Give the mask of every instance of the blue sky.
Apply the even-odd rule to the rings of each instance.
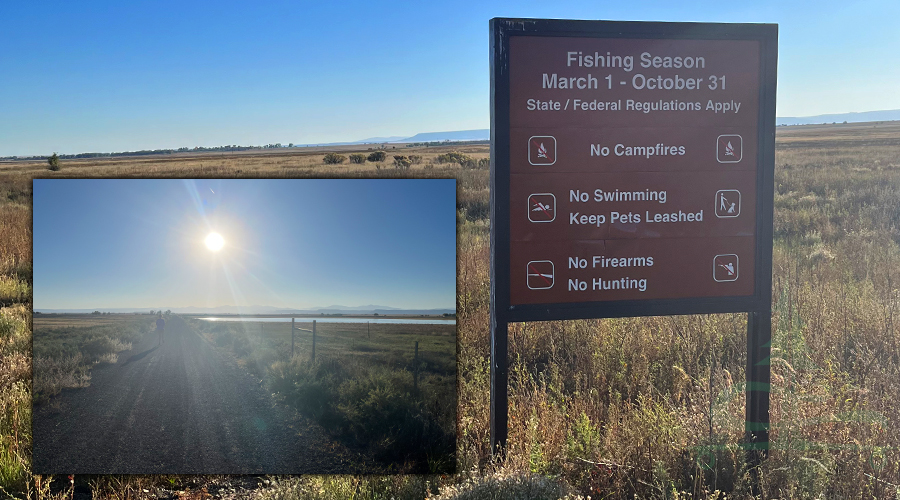
[[[219,0],[200,2],[103,0],[87,2],[7,0],[0,4],[0,156],[207,146],[231,144],[314,143],[489,127],[488,20],[492,17],[517,17],[664,21],[763,22],[780,24],[778,116],[797,116],[900,108],[900,3],[895,0],[831,1],[572,1],[436,2],[406,1],[304,2]]]
[[[252,305],[300,307],[379,305],[402,308],[455,308],[456,266],[455,179],[420,180],[117,180],[113,179],[61,180],[34,180],[34,309],[54,309]],[[203,242],[212,231],[220,233],[226,241],[224,249],[213,253]]]

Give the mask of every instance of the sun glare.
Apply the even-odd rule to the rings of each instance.
[[[220,250],[224,245],[224,239],[220,234],[213,232],[208,235],[205,240],[205,244],[210,250],[215,252]]]

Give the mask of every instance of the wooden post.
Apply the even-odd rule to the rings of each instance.
[[[316,338],[316,320],[313,320],[312,335],[312,351],[311,358],[312,356],[312,361],[315,361]]]
[[[415,340],[414,363],[414,391],[417,391],[418,367],[418,352],[419,342]]]
[[[291,358],[293,358],[294,354],[294,336],[295,328],[294,326],[295,318],[292,317],[291,328],[291,338],[292,342],[291,347]]]

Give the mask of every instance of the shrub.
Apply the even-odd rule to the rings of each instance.
[[[392,158],[394,158],[394,165],[396,168],[405,170],[410,168],[411,164],[410,159],[406,156],[400,155],[396,155]]]
[[[473,169],[481,165],[479,161],[470,156],[460,152],[453,151],[439,155],[436,157],[437,162],[442,164],[447,163],[458,163],[461,167]]]
[[[56,152],[47,159],[48,163],[48,169],[52,171],[56,171],[60,170],[59,158]]]
[[[416,165],[421,164],[422,160],[423,159],[421,155],[409,155],[409,160],[411,164]]]
[[[368,155],[367,160],[373,162],[384,162],[387,156],[384,151],[376,151]]]
[[[330,415],[333,403],[337,398],[334,392],[336,384],[334,378],[337,374],[331,371],[328,366],[296,356],[289,361],[275,361],[269,368],[269,377],[268,381],[270,389],[283,395],[287,403],[291,404],[313,418],[320,419],[326,415]],[[335,422],[332,417],[328,421]],[[319,420],[324,424],[326,420]]]
[[[478,160],[478,165],[477,165],[479,169],[489,169],[490,165],[490,158],[482,158]]]
[[[329,153],[324,156],[324,164],[342,164],[347,158],[343,155],[335,153]]]
[[[438,417],[425,408],[425,404],[412,393],[412,375],[407,371],[395,371],[382,367],[370,368],[366,373],[351,379],[344,380],[338,391],[340,396],[339,413],[344,422],[342,430],[360,444],[370,444],[382,458],[397,460],[421,453],[435,457],[442,456],[452,456],[455,443],[453,431],[446,431],[440,426]]]
[[[242,358],[249,356],[253,349],[248,338],[244,335],[238,334],[233,337],[232,349],[235,354]]]
[[[36,356],[33,361],[33,389],[36,399],[42,401],[48,397],[59,393],[62,388],[82,388],[88,386],[91,378],[90,373],[80,352],[72,356],[67,356],[56,358]]]
[[[91,339],[84,344],[81,349],[82,354],[90,361],[98,361],[104,354],[118,352],[117,349],[120,345],[108,336],[99,336]]]
[[[31,292],[31,288],[27,282],[14,278],[0,276],[0,305],[6,305],[19,302],[22,302],[29,299]]]
[[[360,153],[354,153],[349,156],[350,163],[355,164],[363,164],[366,162],[367,158],[366,154]]]

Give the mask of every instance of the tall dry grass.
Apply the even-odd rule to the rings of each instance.
[[[454,176],[458,178],[458,356],[459,384],[457,460],[459,473],[453,476],[279,478],[257,493],[260,498],[489,498],[635,498],[750,498],[749,476],[740,445],[744,429],[744,375],[746,323],[743,314],[554,322],[513,325],[510,331],[510,439],[505,462],[490,455],[488,415],[489,376],[487,171],[435,165],[428,150],[422,167],[405,172],[377,168],[324,167],[315,159],[194,159],[201,164],[154,163],[65,165],[59,175],[107,175],[336,176]],[[772,449],[760,472],[761,498],[896,498],[900,492],[900,337],[896,322],[900,300],[900,212],[900,126],[779,129],[776,172],[771,437]],[[111,498],[137,484],[127,479],[97,493]],[[144,489],[165,483],[165,478],[139,478]],[[487,155],[484,147],[466,153]]]
[[[42,315],[33,334],[33,399],[35,404],[43,403],[63,389],[88,387],[91,379],[90,369],[98,364],[115,364],[118,360],[118,353],[132,348],[132,343],[149,331],[154,320],[151,316],[131,315],[113,315],[111,320],[101,322],[94,319],[93,315],[70,315],[61,326],[54,326],[53,316],[46,318]]]

